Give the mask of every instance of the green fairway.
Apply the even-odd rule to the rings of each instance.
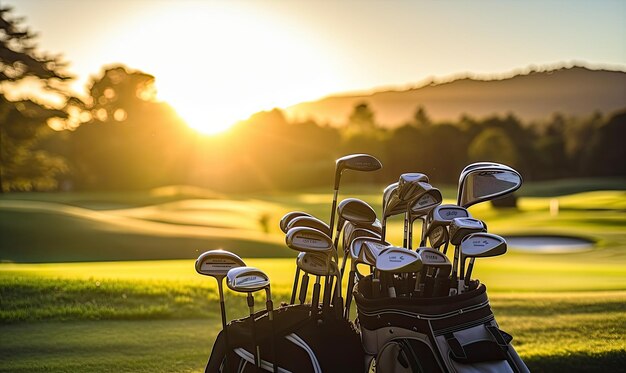
[[[325,191],[244,196],[223,196],[195,188],[164,188],[148,193],[125,193],[12,194],[0,196],[0,265],[0,372],[202,372],[214,340],[221,327],[215,280],[195,273],[193,260],[202,252],[220,247],[242,254],[248,264],[265,270],[271,278],[275,306],[289,299],[293,278],[295,253],[284,246],[284,234],[277,228],[280,217],[290,210],[303,210],[327,220],[331,195]],[[495,209],[488,203],[469,208],[472,215],[487,222],[490,232],[506,235],[548,234],[581,237],[594,243],[591,249],[567,253],[547,254],[510,248],[504,257],[477,259],[473,277],[480,279],[487,287],[494,313],[502,329],[514,335],[513,344],[533,372],[622,370],[626,363],[626,193],[622,190],[584,191],[566,196],[556,191],[576,189],[573,183],[559,183],[551,194],[547,185],[535,185],[533,192],[519,198],[517,209]],[[354,196],[364,199],[380,212],[380,188],[346,188],[341,197]],[[244,297],[226,290],[228,319],[245,317],[248,313]],[[401,242],[403,221],[395,216],[389,220],[388,239],[393,243]],[[443,191],[448,203],[453,203],[453,187]],[[256,309],[264,307],[263,294],[256,295]],[[139,261],[135,259],[178,259]]]
[[[25,372],[51,371],[58,372],[88,371],[93,372],[123,371],[142,372],[201,371],[220,326],[215,280],[195,274],[192,260],[172,261],[49,264],[0,264],[0,293],[2,301],[0,334],[0,371]],[[531,280],[517,283],[510,277],[510,270],[516,260],[532,260],[532,255],[514,255],[501,265],[482,265],[479,277],[488,287],[494,312],[502,328],[515,336],[514,345],[533,371],[601,371],[607,368],[620,368],[626,358],[626,277],[623,264],[603,274],[572,261],[561,264],[562,271],[554,275],[551,265],[542,265],[526,273],[523,268],[518,268],[518,278]],[[271,278],[275,303],[288,300],[294,268],[292,259],[246,259],[247,264],[264,269]],[[229,319],[247,316],[246,299],[227,290],[227,312]],[[257,297],[257,307],[264,306],[260,293]],[[559,281],[565,275],[567,281]]]
[[[284,235],[278,228],[279,219],[288,211],[302,210],[328,221],[331,197],[330,192],[318,191],[240,196],[224,196],[195,188],[173,187],[154,190],[148,193],[15,193],[0,196],[0,261],[33,262],[169,259],[195,258],[203,251],[218,248],[229,250],[246,257],[295,257],[294,253],[284,246]],[[500,234],[553,234],[578,236],[596,241],[596,248],[612,250],[594,255],[622,255],[626,246],[625,226],[626,190],[606,190],[551,197],[521,197],[517,209],[495,209],[488,203],[469,208],[472,214],[488,223],[490,232]],[[339,199],[351,196],[362,198],[380,212],[381,187],[356,188],[347,186]],[[402,241],[402,219],[398,216],[389,219],[388,240],[393,243]],[[453,203],[453,188],[443,188],[448,199],[443,203]],[[550,213],[550,205],[556,203],[560,206],[557,216]],[[545,194],[545,188],[529,185],[530,189],[539,189]],[[558,187],[575,186],[574,181]]]

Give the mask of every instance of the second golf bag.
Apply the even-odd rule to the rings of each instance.
[[[289,372],[300,373],[364,372],[365,357],[359,336],[352,323],[342,318],[320,316],[310,315],[311,305],[284,306],[274,311],[273,326],[265,311],[257,312],[253,328],[250,317],[232,321],[227,327],[229,344],[227,347],[223,331],[217,337],[205,373],[227,372],[234,373],[253,372],[257,371],[254,362],[255,345],[259,346],[262,367],[261,371],[272,372],[274,363],[278,362],[277,371],[283,373]],[[230,367],[225,368],[226,361]]]
[[[354,289],[354,295],[357,306],[362,342],[368,360],[367,364],[375,364],[377,373],[460,372],[513,372],[520,373],[529,371],[510,343],[512,339],[510,335],[499,329],[491,309],[484,285],[474,286],[472,290],[456,296],[429,298],[382,298],[372,299],[371,294],[371,274],[358,282]]]

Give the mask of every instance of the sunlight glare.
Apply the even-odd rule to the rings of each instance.
[[[168,102],[191,127],[205,134],[219,133],[256,112],[290,105],[303,101],[317,98],[332,90],[341,80],[335,72],[336,65],[320,41],[300,29],[290,20],[279,19],[261,9],[250,7],[250,3],[181,3],[174,6],[170,2],[166,8],[158,8],[144,14],[141,21],[123,27],[130,27],[137,31],[123,34],[123,42],[112,45],[117,55],[123,53],[125,62],[131,67],[140,69],[155,76],[159,99]]]

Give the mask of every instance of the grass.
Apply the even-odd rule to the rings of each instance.
[[[192,260],[171,261],[119,262],[50,264],[0,264],[0,297],[2,304],[0,315],[0,371],[23,372],[51,371],[60,372],[84,371],[97,372],[119,371],[146,372],[197,372],[202,370],[220,326],[215,280],[195,274]],[[507,265],[489,265],[487,260],[477,265],[481,280],[487,284],[493,309],[501,328],[515,336],[514,345],[532,371],[599,371],[609,368],[620,368],[626,358],[626,278],[624,266],[616,265],[613,271],[591,273],[575,261],[563,264],[561,270],[554,275],[551,264],[540,266],[529,273],[520,270],[521,278],[534,280],[517,283],[510,277],[510,268],[518,258],[514,256]],[[263,268],[272,280],[275,304],[288,299],[293,273],[293,259],[247,259],[246,264]],[[244,298],[227,290],[227,314],[230,319],[245,317],[247,310]],[[256,295],[257,308],[263,307],[263,294]],[[606,282],[616,279],[616,284],[607,290]],[[551,255],[555,260],[565,255]],[[565,275],[565,282],[555,281]],[[594,279],[588,284],[585,279]]]
[[[300,193],[239,196],[226,196],[195,188],[169,187],[146,193],[124,193],[10,194],[0,196],[0,261],[0,315],[0,372],[202,372],[214,340],[221,327],[215,280],[195,274],[192,260],[202,251],[222,247],[243,255],[248,265],[260,267],[270,275],[275,304],[288,300],[293,277],[295,253],[285,248],[283,235],[276,222],[286,211],[303,210],[325,219],[332,196],[327,191],[313,190]],[[623,369],[626,363],[626,198],[622,182],[607,183],[610,190],[592,191],[603,186],[596,182],[556,182],[551,192],[549,185],[532,184],[519,200],[518,209],[493,209],[488,203],[471,207],[472,216],[485,220],[491,232],[502,234],[557,234],[582,237],[594,242],[593,250],[561,254],[540,254],[512,249],[503,257],[476,260],[475,276],[487,285],[492,306],[501,328],[514,336],[514,346],[533,372],[574,371],[587,372]],[[340,197],[357,196],[380,210],[380,187],[356,189],[347,185]],[[244,297],[226,290],[228,319],[245,317],[248,313]],[[400,219],[389,220],[390,242],[400,242],[402,227]],[[257,294],[257,308],[263,307],[263,294]],[[444,196],[453,198],[453,188],[445,188]],[[558,215],[549,211],[558,202]],[[179,259],[138,261],[134,259]],[[562,194],[575,189],[576,194]]]

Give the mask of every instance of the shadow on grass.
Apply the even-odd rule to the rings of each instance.
[[[594,354],[574,353],[566,355],[546,356],[535,356],[531,358],[525,358],[524,360],[528,367],[533,373],[544,372],[615,372],[623,371],[626,366],[626,350],[621,350]]]

